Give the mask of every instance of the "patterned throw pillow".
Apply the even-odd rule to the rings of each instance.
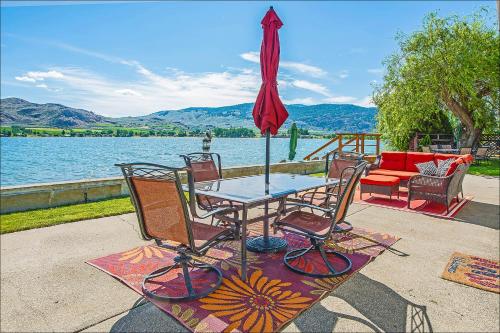
[[[452,163],[455,161],[455,158],[449,158],[451,159],[442,160],[438,160],[438,164],[437,169],[436,176],[443,177],[446,175],[447,171]]]
[[[420,174],[425,175],[429,175],[433,176],[436,175],[437,171],[437,168],[434,162],[433,161],[429,161],[427,162],[419,163],[415,164],[416,168],[418,169]]]

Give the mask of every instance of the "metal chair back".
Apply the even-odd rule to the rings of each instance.
[[[345,173],[344,177],[350,176],[348,181],[344,186],[340,194],[335,210],[333,218],[333,222],[329,233],[331,234],[336,225],[344,221],[349,207],[355,194],[356,188],[365,169],[367,164],[368,163],[364,161],[355,167],[350,167],[345,169],[342,173]]]
[[[194,242],[190,216],[186,200],[180,180],[179,173],[182,169],[147,163],[132,163],[130,164],[117,164],[121,169],[129,188],[132,201],[135,206],[140,228],[143,239],[148,240],[154,239],[159,241],[168,240],[181,243],[194,249]]]
[[[470,147],[462,147],[461,149],[460,147],[460,151],[459,154],[462,155],[471,154],[472,152],[472,148]]]
[[[444,149],[450,149],[451,150],[452,149],[452,145],[441,145],[441,148]]]
[[[189,153],[191,154],[180,155],[185,161],[187,167],[190,168],[195,182],[200,182],[221,179],[222,177],[221,159],[219,154],[215,153]]]
[[[479,147],[476,152],[475,157],[478,157],[483,158],[487,156],[488,151],[488,147]]]

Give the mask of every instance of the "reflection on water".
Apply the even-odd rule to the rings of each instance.
[[[120,170],[113,164],[127,162],[149,162],[175,166],[182,166],[184,162],[177,156],[183,153],[201,151],[202,145],[202,138],[171,138],[159,137],[149,138],[93,137],[43,138],[39,137],[29,138],[17,138],[1,137],[0,141],[1,153],[1,164],[0,182],[2,186],[94,178],[120,176]],[[211,151],[221,153],[223,167],[260,164],[264,163],[265,138],[214,138],[212,142]],[[285,138],[273,138],[271,142],[271,162],[275,163],[288,158],[289,139]],[[296,161],[302,160],[306,155],[325,143],[327,139],[299,139],[297,149]]]

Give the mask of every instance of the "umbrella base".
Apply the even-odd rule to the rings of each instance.
[[[282,250],[287,247],[287,243],[284,239],[276,237],[267,237],[267,241],[263,236],[260,236],[247,240],[246,245],[248,251],[255,252],[260,252],[258,253],[267,252],[277,252]]]

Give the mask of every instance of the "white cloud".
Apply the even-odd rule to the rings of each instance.
[[[284,61],[280,63],[280,67],[290,69],[295,71],[315,77],[319,77],[323,76],[327,74],[324,70],[318,67],[301,63],[296,62],[292,62]]]
[[[349,72],[347,70],[343,70],[338,74],[340,75],[338,75],[340,79],[344,79],[348,77],[349,76]]]
[[[114,90],[116,91],[114,92],[120,95],[129,96],[140,96],[142,95],[138,92],[134,90],[125,88],[123,89]]]
[[[22,76],[16,76],[15,79],[19,81],[27,82],[31,82],[42,81],[47,78],[56,79],[62,78],[63,74],[57,71],[51,70],[45,72],[35,71],[31,71]]]
[[[319,77],[323,76],[328,73],[322,69],[318,67],[298,62],[286,61],[280,61],[280,68],[284,68],[300,73],[312,76],[313,77]],[[244,53],[240,54],[240,57],[248,61],[259,64],[260,62],[260,52],[251,51]]]
[[[33,78],[26,76],[17,76],[14,78],[18,81],[27,82],[35,82],[37,81]]]
[[[259,52],[250,51],[252,52],[248,52],[240,54],[241,58],[242,58],[245,60],[255,63],[260,63],[260,56]]]
[[[372,98],[371,96],[367,96],[353,103],[354,104],[359,106],[368,107],[374,107],[375,105],[373,102]]]
[[[312,91],[325,96],[330,96],[330,94],[327,87],[321,84],[308,81],[304,80],[294,80],[294,81],[290,83],[295,87]]]
[[[288,100],[283,100],[283,103],[288,104],[299,104],[310,105],[317,104],[317,101],[310,97],[305,97],[307,98],[296,98]]]
[[[325,102],[330,103],[338,103],[343,104],[348,103],[352,103],[356,101],[357,101],[357,99],[356,97],[348,96],[337,96],[333,97],[330,97],[322,100]]]
[[[45,84],[37,84],[36,87],[46,89],[48,89],[48,86]]]
[[[378,75],[382,75],[384,71],[384,69],[382,68],[374,68],[372,69],[368,69],[367,72],[371,74]]]
[[[28,72],[22,76],[35,80],[30,82],[36,82],[41,78],[45,79],[50,85],[64,90],[64,94],[57,94],[50,98],[59,99],[58,102],[91,110],[103,115],[114,116],[141,115],[165,109],[176,109],[194,106],[221,106],[254,101],[260,86],[260,78],[259,74],[240,71],[232,71],[197,73],[185,73],[177,70],[167,75],[159,75],[136,61],[130,64],[140,76],[140,80],[129,82],[114,80],[89,71],[78,68],[54,68],[46,72]]]

